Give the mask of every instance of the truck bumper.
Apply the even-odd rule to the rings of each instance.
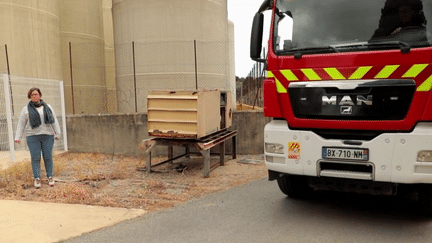
[[[310,131],[290,130],[286,121],[282,120],[273,120],[265,126],[265,144],[281,144],[283,148],[280,153],[269,153],[265,147],[265,157],[266,165],[269,170],[282,173],[315,177],[358,179],[372,181],[411,184],[432,184],[432,162],[417,162],[418,152],[427,150],[432,151],[432,123],[419,123],[411,133],[384,133],[369,141],[360,141],[355,145],[347,145],[342,139],[326,139]],[[322,159],[322,150],[323,146],[343,148],[365,148],[369,150],[369,157],[367,161],[359,161],[336,159]]]

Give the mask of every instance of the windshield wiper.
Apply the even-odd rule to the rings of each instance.
[[[364,46],[371,47],[380,47],[384,48],[389,47],[400,47],[401,52],[404,53],[409,53],[411,48],[409,44],[405,42],[399,41],[390,41],[378,42],[372,41],[374,42],[369,42],[365,44],[364,45]]]
[[[405,42],[399,41],[389,41],[377,42],[368,42],[354,43],[339,45],[332,45],[313,47],[295,48],[279,52],[282,54],[294,54],[295,59],[299,59],[305,54],[311,54],[332,53],[336,53],[345,49],[349,49],[354,50],[358,48],[378,49],[393,48],[399,48],[402,53],[409,53],[411,48],[409,44]]]
[[[338,52],[336,48],[332,46],[328,45],[326,46],[310,47],[298,48],[294,48],[287,50],[282,51],[279,53],[284,54],[294,54],[294,56],[296,59],[300,59],[301,58],[303,54],[311,54],[330,53],[334,53]]]

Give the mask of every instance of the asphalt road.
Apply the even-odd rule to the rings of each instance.
[[[65,242],[186,242],[190,243],[203,242],[321,242],[432,242],[432,219],[424,217],[416,211],[417,203],[394,197],[384,197],[327,192],[316,193],[311,200],[294,200],[286,197],[279,191],[276,181],[270,182],[264,179],[220,193],[211,195],[170,209],[148,214],[142,217],[124,222],[114,226],[84,235]]]

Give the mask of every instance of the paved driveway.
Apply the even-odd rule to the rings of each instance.
[[[338,193],[317,193],[314,199],[305,201],[289,199],[280,192],[275,182],[270,182],[264,179],[220,193],[211,195],[176,207],[171,209],[149,214],[139,218],[135,219],[67,241],[68,242],[171,242],[237,242],[378,242],[432,242],[432,220],[417,214],[414,209],[416,203],[404,201],[395,197],[362,196]]]

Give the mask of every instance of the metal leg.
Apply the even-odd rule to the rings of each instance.
[[[186,155],[187,153],[186,158],[189,159],[190,159],[190,149],[189,145],[186,145],[185,150]]]
[[[220,165],[223,166],[224,166],[225,154],[225,142],[222,142],[220,145]]]
[[[151,173],[151,152],[148,152],[146,155],[146,173],[147,175]]]
[[[146,174],[150,174],[151,172],[151,152],[155,147],[157,143],[158,142],[154,139],[146,139],[141,142],[139,146],[140,149],[145,151],[146,169]]]
[[[168,146],[168,158],[169,160],[173,158],[173,146],[169,145],[171,146]],[[173,164],[173,161],[171,161],[170,164]]]
[[[203,175],[204,178],[208,178],[210,173],[210,149],[206,150],[200,150],[200,152],[203,156],[204,162],[204,166],[202,171]]]
[[[233,159],[236,159],[237,157],[237,150],[236,139],[236,135],[232,137],[232,155]]]

